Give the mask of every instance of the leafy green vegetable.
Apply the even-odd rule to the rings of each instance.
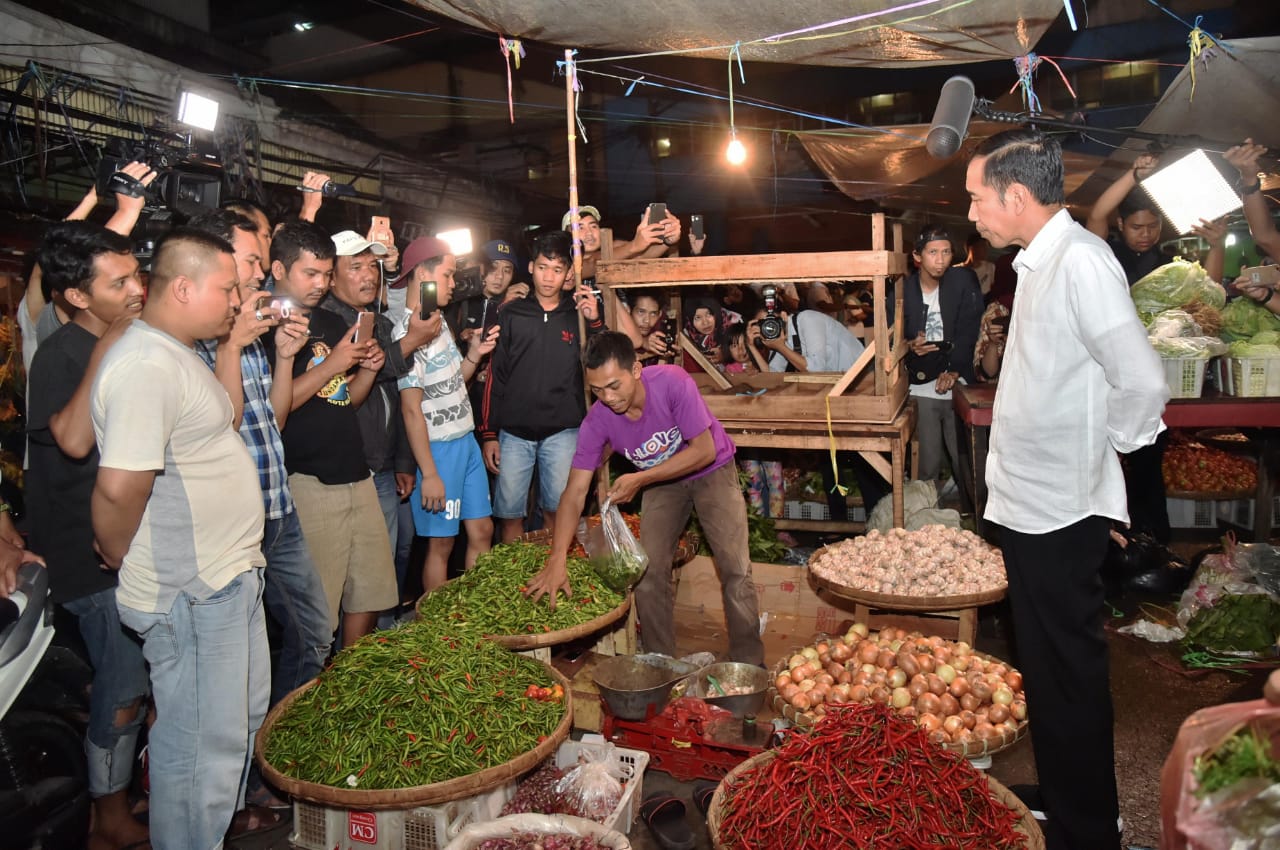
[[[1250,594],[1228,594],[1217,600],[1212,606],[1198,611],[1188,623],[1185,641],[1189,644],[1222,651],[1262,652],[1275,646],[1280,630],[1280,603],[1265,593]]]
[[[1221,335],[1230,342],[1245,339],[1250,339],[1263,332],[1280,331],[1280,317],[1248,298],[1241,297],[1233,300],[1222,310],[1223,325]]]
[[[1280,357],[1280,331],[1262,331],[1247,339],[1238,340],[1230,344],[1228,352],[1232,357],[1243,358],[1259,358]]]
[[[1198,786],[1195,793],[1202,797],[1231,786],[1242,780],[1253,778],[1265,779],[1272,783],[1280,782],[1280,762],[1272,754],[1269,740],[1265,739],[1251,725],[1240,729],[1212,752],[1197,757],[1193,767],[1193,774]]]
[[[1150,324],[1155,315],[1167,309],[1182,307],[1198,300],[1203,303],[1221,309],[1226,301],[1225,289],[1210,279],[1199,263],[1186,261],[1179,258],[1156,269],[1135,283],[1129,291],[1144,325]]]

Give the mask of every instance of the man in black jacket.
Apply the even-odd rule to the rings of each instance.
[[[561,292],[572,267],[570,235],[555,230],[536,239],[529,268],[533,279],[533,291],[528,297],[509,302],[500,309],[501,334],[491,356],[482,405],[481,435],[485,465],[497,476],[492,515],[500,522],[503,542],[513,540],[522,533],[530,484],[536,466],[539,478],[539,501],[547,527],[552,527],[559,500],[567,481],[579,427],[586,411],[581,366],[581,345],[578,312],[586,318],[588,335],[605,329],[597,299],[588,286],[580,285],[572,292]]]
[[[960,474],[955,418],[950,392],[957,380],[974,383],[973,354],[980,328],[983,301],[978,279],[971,269],[951,265],[952,247],[945,227],[926,226],[916,240],[913,256],[919,270],[906,278],[904,289],[904,337],[911,349],[904,361],[911,384],[910,393],[917,403],[918,413],[917,436],[920,447],[918,477],[923,480],[937,480],[940,475],[944,445],[955,477]]]

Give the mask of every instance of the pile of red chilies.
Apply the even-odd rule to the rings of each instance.
[[[794,733],[777,749],[775,757],[740,774],[726,790],[718,839],[727,850],[752,850],[787,847],[802,850],[1001,850],[1025,847],[1025,837],[1013,828],[1019,816],[989,794],[986,778],[962,757],[928,741],[927,732],[882,704],[834,706],[810,733]]]

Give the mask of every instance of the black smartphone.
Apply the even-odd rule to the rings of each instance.
[[[665,219],[667,215],[667,208],[665,203],[659,202],[649,204],[648,209],[648,225],[653,225],[662,223]]]
[[[435,280],[430,279],[420,282],[420,311],[422,319],[427,319],[438,309],[437,284]]]
[[[927,341],[936,347],[938,351],[945,352],[951,351],[955,345],[952,341],[942,340]]]
[[[701,240],[705,237],[703,216],[699,214],[691,215],[690,230],[690,238]]]
[[[1006,316],[993,317],[991,323],[994,327],[998,328],[1007,335],[1011,316],[1006,315]]]

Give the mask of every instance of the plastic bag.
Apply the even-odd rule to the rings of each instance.
[[[956,510],[938,508],[937,488],[933,481],[914,480],[905,484],[903,496],[904,516],[904,529],[914,531],[929,525],[941,525],[957,528],[961,528],[961,518]],[[875,529],[885,533],[894,527],[892,498],[886,497],[881,499],[871,511],[866,526],[867,531]]]
[[[1178,309],[1164,310],[1156,315],[1148,326],[1148,336],[1155,338],[1193,337],[1202,335],[1202,329],[1188,312]]]
[[[1144,324],[1149,324],[1155,315],[1168,309],[1183,307],[1198,301],[1220,309],[1226,304],[1226,293],[1222,286],[1211,280],[1198,262],[1189,262],[1178,258],[1156,269],[1136,282],[1130,289],[1132,299]]]
[[[534,833],[542,835],[570,836],[583,838],[592,837],[598,845],[615,850],[631,850],[632,846],[625,835],[585,819],[563,815],[517,814],[467,826],[446,846],[444,850],[478,850],[485,841],[508,839],[521,834]]]
[[[601,747],[585,747],[580,751],[578,764],[568,770],[556,785],[556,790],[574,810],[597,822],[604,822],[612,815],[623,795],[622,780],[626,778],[627,772],[618,755],[617,749],[611,742]]]
[[[580,521],[577,534],[593,568],[604,584],[619,593],[626,593],[640,580],[648,566],[649,558],[631,532],[617,507],[606,500],[602,506],[600,526],[590,529],[585,519]]]
[[[1264,780],[1244,780],[1203,797],[1198,795],[1194,769],[1197,757],[1212,752],[1243,727],[1248,726],[1270,745],[1273,757],[1280,752],[1280,707],[1261,700],[1220,705],[1195,712],[1183,724],[1161,772],[1162,850],[1216,850],[1221,847],[1236,850],[1262,850],[1280,847],[1280,783],[1270,783]]]
[[[1222,596],[1232,593],[1260,593],[1264,591],[1255,581],[1247,547],[1238,546],[1231,534],[1224,541],[1223,552],[1203,555],[1190,583],[1180,598],[1177,616],[1178,624],[1185,629],[1193,617],[1200,611],[1211,606]]]

